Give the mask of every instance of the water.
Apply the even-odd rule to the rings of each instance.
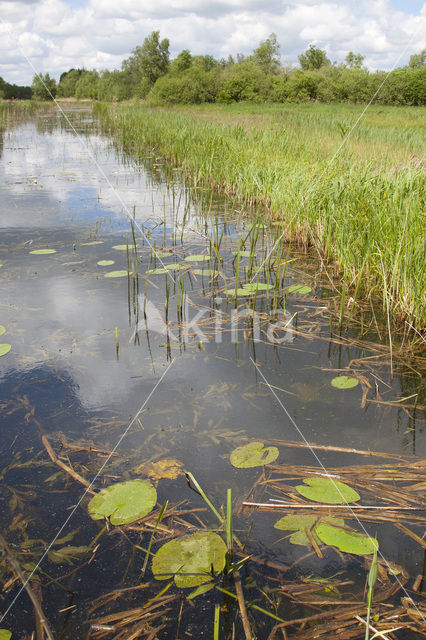
[[[372,317],[365,313],[361,335],[359,320],[340,330],[329,315],[333,295],[313,256],[274,246],[281,227],[265,228],[238,216],[231,204],[202,191],[192,192],[151,153],[140,164],[122,155],[99,129],[86,109],[72,108],[65,118],[54,111],[10,126],[4,133],[1,163],[0,250],[2,289],[0,324],[7,328],[0,341],[12,345],[9,353],[1,357],[0,475],[1,523],[3,534],[27,576],[46,550],[50,552],[29,582],[35,590],[41,588],[43,608],[57,637],[128,637],[130,627],[115,628],[116,619],[91,628],[97,615],[141,607],[168,583],[154,580],[149,565],[143,579],[140,574],[153,527],[140,531],[110,528],[88,549],[102,525],[89,519],[84,488],[50,461],[41,439],[44,434],[62,461],[93,483],[95,491],[116,482],[142,477],[139,464],[172,457],[191,473],[217,506],[225,505],[227,488],[231,488],[236,512],[263,468],[237,469],[230,465],[229,454],[249,438],[263,442],[294,441],[395,454],[395,460],[279,445],[279,464],[299,467],[287,484],[294,486],[305,476],[300,465],[316,467],[317,471],[348,465],[396,465],[406,455],[407,464],[421,459],[425,451],[423,424],[416,403],[421,404],[421,379],[412,363],[396,362],[392,379],[387,349],[376,337]],[[216,589],[194,599],[194,608],[182,596],[190,592],[171,586],[166,594],[176,596],[151,624],[162,627],[159,638],[212,637],[214,604],[221,602],[221,637],[242,637],[237,602]],[[288,567],[309,551],[284,539],[291,533],[272,526],[285,512],[254,512],[234,514],[237,538],[247,541],[244,553]],[[182,476],[158,481],[158,503],[203,510],[168,522],[169,531],[155,534],[153,552],[176,534],[206,526],[217,529],[219,522]],[[247,600],[286,620],[320,611],[278,592],[275,571],[253,561],[241,571]],[[345,519],[346,525],[377,537],[383,558],[406,571],[409,586],[423,570],[424,548],[392,524]],[[294,583],[309,576],[351,576],[350,597],[362,587],[369,567],[362,556],[349,556],[346,562],[328,547],[324,561],[312,555],[284,576]],[[27,595],[16,581],[3,592],[2,612],[8,612],[0,626],[14,631],[14,638],[29,637],[34,629],[34,611]],[[237,270],[241,285],[252,280],[278,285],[253,297],[225,295],[234,288]],[[266,638],[277,621],[254,609],[250,617],[258,638]],[[94,599],[117,589],[132,589],[142,583],[144,589],[126,592],[94,613],[90,611]],[[341,374],[355,376],[360,384],[346,391],[332,387],[331,380]],[[182,269],[146,276],[146,271],[174,263]],[[10,567],[4,559],[0,567],[3,585],[11,579]],[[377,504],[377,496],[363,488],[361,503]],[[284,293],[294,284],[309,286],[310,293]],[[76,546],[67,561],[51,552]],[[195,269],[216,269],[220,275],[196,275]],[[252,499],[263,501],[278,494],[256,492]],[[215,583],[233,592],[232,578]],[[186,261],[186,256],[207,255],[209,260]],[[421,536],[420,522],[411,522],[408,527]],[[30,252],[52,248],[56,252],[40,256]],[[124,277],[105,277],[110,271],[125,271]],[[234,256],[239,248],[257,256]],[[112,266],[97,265],[100,260],[114,260]],[[88,450],[89,445],[115,455]],[[406,627],[397,637],[411,637]],[[58,544],[48,547],[57,534]],[[153,256],[155,246],[163,257]]]

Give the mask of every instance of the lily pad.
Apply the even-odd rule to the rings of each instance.
[[[1,344],[0,345],[0,357],[6,355],[11,349],[11,344],[3,343]]]
[[[167,273],[168,269],[167,268],[159,267],[160,268],[150,269],[146,271],[146,275],[158,274],[162,274]]]
[[[10,631],[4,629],[0,629],[0,640],[8,640],[11,638],[12,634]]]
[[[137,467],[136,472],[146,475],[155,480],[158,480],[163,478],[170,479],[175,479],[179,477],[179,475],[183,475],[183,467],[182,463],[175,459],[171,458],[166,458],[153,462],[147,462],[142,464]]]
[[[255,257],[257,253],[251,252],[248,250],[235,250],[237,251],[232,251],[232,254],[235,256],[246,257],[251,257],[249,256]]]
[[[233,288],[231,289],[225,289],[223,293],[227,296],[236,296],[234,295],[241,296],[250,296],[254,293],[247,289],[241,288]]]
[[[189,262],[208,261],[212,260],[210,255],[200,254],[193,254],[195,255],[190,255],[185,257],[185,260]]]
[[[297,485],[295,488],[300,494],[312,501],[331,504],[344,504],[358,501],[360,497],[356,491],[344,483],[330,478],[306,478],[302,480],[306,485]]]
[[[6,328],[2,325],[0,325],[0,335],[2,335],[6,332]]]
[[[216,277],[220,275],[220,272],[216,270],[212,269],[193,269],[192,272],[194,275],[204,277]]]
[[[378,550],[378,542],[376,538],[365,536],[356,532],[334,527],[327,524],[319,524],[315,530],[318,537],[321,541],[328,545],[334,546],[344,552],[360,555],[368,555],[373,553]]]
[[[90,246],[103,244],[103,241],[99,241],[93,241],[80,243],[81,246]]]
[[[110,266],[116,263],[115,262],[114,260],[101,260],[96,263],[100,266]]]
[[[301,295],[310,293],[312,291],[311,287],[310,287],[306,285],[292,285],[287,288],[287,293],[294,293],[301,294]]]
[[[215,587],[214,582],[209,582],[198,587],[188,595],[187,594],[187,599],[189,600],[193,599],[198,596],[206,593]]]
[[[319,516],[298,514],[292,515],[290,514],[282,518],[275,523],[274,528],[281,530],[296,530],[289,538],[290,543],[305,546],[309,546],[311,543],[305,531],[306,528],[310,530],[317,543],[321,542],[316,534],[316,527],[320,524],[330,524],[328,525],[341,528],[344,524],[344,520],[340,518],[329,517],[317,518]]]
[[[167,264],[166,263],[165,268],[167,271],[172,270],[186,269],[190,268],[186,265],[179,263],[170,263],[172,264]]]
[[[225,565],[226,546],[221,537],[214,533],[203,531],[171,540],[162,546],[153,558],[152,569],[155,578],[159,580],[174,578],[177,587],[193,587],[210,582],[212,577],[211,572],[212,568],[215,573],[222,571]]]
[[[112,249],[120,251],[126,251],[128,245],[124,244],[120,244],[122,245],[116,245],[112,247]],[[130,244],[129,246],[129,251],[130,249]]]
[[[353,377],[349,376],[341,375],[343,376],[338,376],[332,379],[331,384],[334,387],[340,389],[347,389],[352,388],[358,385],[359,383],[357,379]]]
[[[56,253],[56,250],[52,249],[40,249],[36,250],[33,250],[29,252],[30,254],[37,255],[45,255],[52,254]]]
[[[115,484],[103,489],[90,500],[88,507],[89,514],[94,521],[105,517],[109,517],[112,524],[117,525],[125,524],[133,522],[141,518],[149,513],[155,505],[157,500],[157,493],[155,488],[149,481],[137,479],[136,480],[128,481]]]
[[[267,290],[273,288],[273,285],[268,283],[256,282],[251,283],[251,282],[243,285],[243,289],[252,292]]]
[[[261,466],[275,461],[279,454],[279,450],[275,446],[265,447],[263,443],[258,440],[236,448],[231,452],[230,461],[233,466],[239,468],[247,468]]]
[[[111,271],[104,274],[104,277],[109,278],[116,278],[123,277],[128,275],[128,271],[126,270],[119,270],[115,271]]]

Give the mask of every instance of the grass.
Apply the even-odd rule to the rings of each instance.
[[[420,159],[424,138],[424,108],[372,106],[364,115],[345,144],[342,131],[354,126],[364,107],[353,105],[206,105],[169,109],[130,105],[103,105],[95,105],[106,128],[117,137],[127,152],[143,157],[148,149],[172,162],[195,187],[210,186],[275,219],[285,219],[284,239],[303,245],[314,245],[332,276],[338,276],[348,300],[354,293],[367,299],[371,295],[383,301],[383,307],[397,322],[406,321],[418,329],[424,325],[425,242],[424,225],[424,166]]]

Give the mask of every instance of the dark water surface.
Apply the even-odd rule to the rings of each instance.
[[[326,304],[330,291],[310,256],[273,249],[281,228],[250,227],[251,222],[238,219],[230,204],[185,189],[153,154],[139,164],[121,156],[85,110],[74,108],[66,112],[72,123],[53,111],[4,130],[0,174],[0,267],[1,284],[0,324],[6,328],[0,342],[11,344],[11,351],[0,358],[0,522],[4,535],[27,576],[59,531],[60,542],[51,549],[29,583],[41,589],[44,610],[57,638],[122,637],[116,630],[89,628],[97,614],[141,607],[167,585],[152,578],[149,564],[143,580],[140,573],[151,534],[109,530],[101,536],[94,557],[92,549],[66,562],[52,556],[52,549],[89,546],[102,527],[88,516],[84,489],[50,461],[41,439],[45,434],[58,456],[91,482],[99,470],[94,489],[142,476],[136,467],[147,461],[173,457],[189,470],[217,506],[223,505],[230,487],[236,510],[263,470],[231,467],[228,454],[251,438],[267,443],[274,440],[305,442],[422,458],[426,450],[423,425],[414,406],[421,390],[419,374],[407,364],[398,363],[392,380],[386,349],[361,338],[355,327],[336,331]],[[236,602],[216,589],[194,599],[192,607],[173,584],[167,593],[178,596],[154,625],[162,626],[158,638],[213,637],[214,604],[222,603],[220,637],[243,637]],[[272,526],[285,513],[253,512],[235,516],[239,539],[248,541],[245,552],[287,567],[312,549],[289,543],[287,531],[279,531]],[[377,536],[383,557],[406,570],[412,582],[423,570],[424,548],[391,523],[363,522],[365,533]],[[266,594],[277,585],[263,565],[249,564],[242,572],[246,599],[286,620],[321,610]],[[0,626],[13,631],[13,638],[29,638],[35,627],[33,608],[25,591],[18,596],[19,584],[6,585],[13,575],[4,560],[0,570],[3,589],[0,610],[7,613]],[[385,464],[387,460],[343,453],[279,446],[278,464],[333,468],[345,465]],[[363,587],[368,567],[363,556],[348,556],[342,570],[342,558],[334,553],[323,560],[311,555],[290,577],[351,573],[354,584]],[[183,477],[159,480],[158,504],[186,501],[184,509],[204,508],[198,515],[203,524],[216,529],[218,521]],[[223,290],[235,288],[236,268],[241,282],[250,282],[249,269],[262,282],[279,282],[279,288],[257,292],[254,317],[247,317],[246,297],[227,296]],[[108,592],[142,583],[150,586],[127,595],[98,612],[89,613],[94,599]],[[257,638],[267,638],[276,621],[256,610],[250,614]],[[64,447],[63,435],[70,444],[93,443],[96,448],[116,452],[113,457]],[[344,391],[330,384],[339,373],[357,377],[359,385]],[[148,269],[161,268],[163,262],[187,265],[179,270],[145,276]],[[242,241],[247,252],[255,245],[256,258],[233,256]],[[217,268],[219,277],[196,275],[193,269]],[[308,285],[310,293],[284,293],[294,284]],[[184,261],[193,254],[212,255],[209,261]],[[154,257],[152,247],[170,251],[170,257]],[[371,494],[363,493],[360,502],[376,504]],[[104,277],[114,270],[127,271],[123,277]],[[53,248],[56,252],[39,256],[31,251]],[[346,524],[361,532],[360,523],[348,518]],[[114,260],[113,266],[98,265],[100,260]],[[219,246],[220,264],[210,242]],[[161,536],[154,540],[152,551],[159,549]],[[289,486],[300,483],[296,473]],[[405,629],[397,637],[412,637]],[[233,591],[229,577],[224,588]],[[286,323],[289,332],[276,327]],[[133,231],[127,214],[134,218]]]

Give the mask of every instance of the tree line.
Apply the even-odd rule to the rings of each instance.
[[[375,101],[382,104],[407,105],[422,105],[426,103],[426,49],[420,53],[412,55],[408,65],[389,72],[382,71],[370,72],[363,64],[365,56],[349,51],[343,64],[332,63],[324,50],[312,45],[298,56],[300,68],[282,65],[276,36],[274,32],[247,56],[240,54],[218,60],[210,55],[194,55],[187,49],[180,52],[174,59],[170,59],[168,38],[160,39],[160,31],[153,31],[122,63],[120,70],[99,72],[94,70],[74,69],[62,73],[58,83],[47,74],[34,76],[32,91],[34,98],[50,100],[53,96],[110,101],[120,101],[133,98],[146,100],[151,104],[183,104],[213,102],[231,103],[243,101],[260,102],[275,102],[332,101],[360,103],[369,101],[377,92]]]

